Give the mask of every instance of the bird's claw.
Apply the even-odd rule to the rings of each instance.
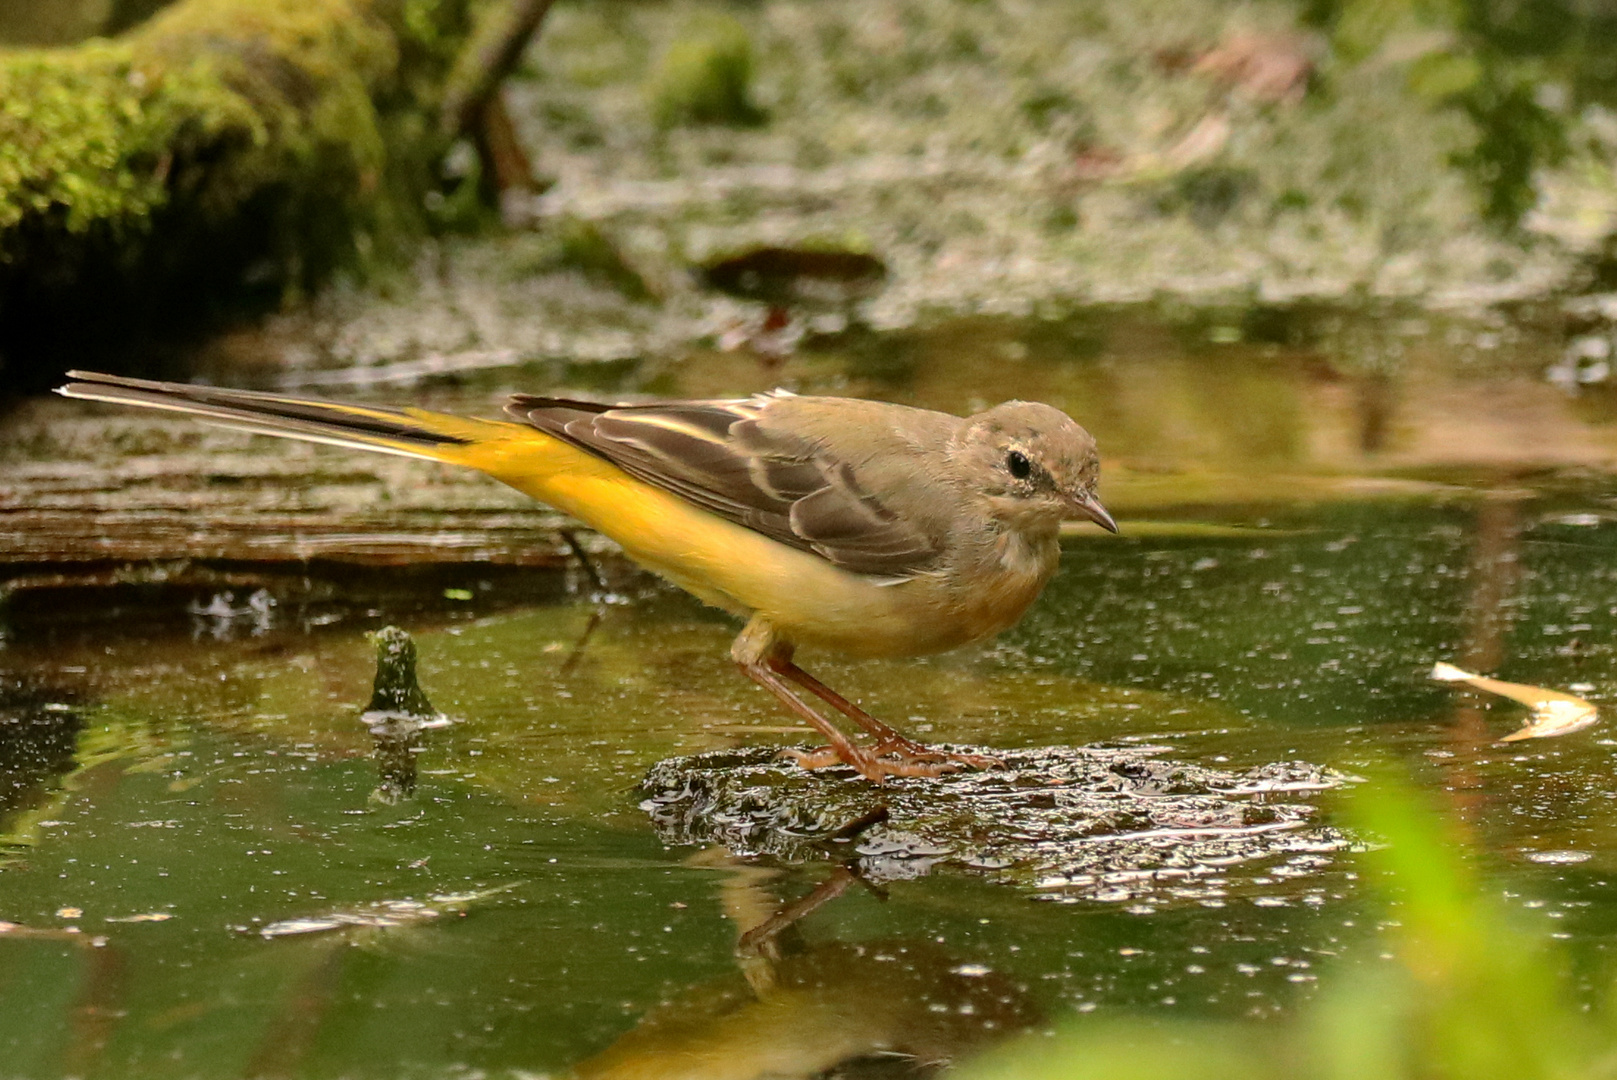
[[[827,746],[815,750],[783,749],[779,756],[792,759],[802,768],[813,770],[840,764],[848,764],[867,778],[878,783],[889,777],[914,777],[935,778],[968,768],[985,769],[1003,767],[1003,762],[992,757],[941,750],[901,737],[882,741],[875,746],[869,757],[859,761],[846,761],[833,747]]]
[[[1004,761],[991,756],[950,751],[920,743],[902,736],[896,736],[878,743],[875,750],[877,758],[892,757],[909,763],[947,763],[959,768],[992,769],[1004,767]]]
[[[782,748],[776,757],[792,759],[799,767],[809,770],[815,770],[842,763],[842,759],[832,747],[827,746],[816,750],[803,750],[795,748]]]

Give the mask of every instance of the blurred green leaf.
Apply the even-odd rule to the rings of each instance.
[[[1481,63],[1469,54],[1443,51],[1431,53],[1418,59],[1410,66],[1407,77],[1407,84],[1412,93],[1431,101],[1441,101],[1472,89],[1481,79],[1483,73]]]
[[[1412,18],[1416,5],[1412,0],[1349,0],[1338,9],[1332,40],[1333,47],[1338,56],[1350,63],[1356,63],[1375,53],[1397,28]]]

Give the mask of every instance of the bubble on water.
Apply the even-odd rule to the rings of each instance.
[[[1573,864],[1587,861],[1593,856],[1588,852],[1565,850],[1551,850],[1549,851],[1535,851],[1526,853],[1528,860],[1536,863],[1547,864]]]

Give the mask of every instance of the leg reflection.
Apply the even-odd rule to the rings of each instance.
[[[884,1074],[896,1064],[905,1076],[925,1076],[1042,1020],[1023,987],[939,942],[932,928],[909,937],[849,941],[827,940],[825,919],[813,917],[866,880],[842,863],[804,896],[782,904],[775,890],[797,874],[714,848],[693,857],[687,864],[719,871],[718,902],[738,930],[737,972],[688,989],[642,1016],[636,1027],[575,1070],[580,1080],[627,1080],[632,1077],[731,1078],[810,1078],[849,1068],[862,1075],[872,1067]]]

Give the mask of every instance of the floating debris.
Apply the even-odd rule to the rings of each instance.
[[[1580,863],[1590,860],[1592,856],[1591,852],[1567,850],[1530,851],[1526,856],[1528,860],[1535,863],[1555,865],[1567,865]]]
[[[267,589],[258,588],[238,603],[236,591],[215,592],[206,606],[194,600],[187,608],[195,620],[194,626],[197,635],[206,632],[219,641],[232,640],[242,629],[257,637],[268,632],[274,627],[276,600]]]
[[[839,307],[870,297],[880,290],[887,277],[887,266],[878,258],[862,251],[768,246],[756,248],[711,262],[702,268],[703,279],[710,287],[735,297],[782,307],[801,305]]]
[[[441,911],[422,902],[403,900],[378,902],[363,910],[333,912],[322,915],[278,921],[262,927],[257,933],[266,938],[323,932],[348,927],[395,928],[423,922],[439,917]]]
[[[424,902],[408,899],[378,901],[357,907],[316,915],[278,921],[259,928],[239,927],[243,932],[256,933],[265,939],[325,932],[348,928],[390,929],[422,924],[446,915],[462,912],[472,904],[515,888],[513,884],[468,893],[431,895]]]
[[[71,941],[85,944],[95,947],[103,947],[107,942],[107,937],[100,935],[86,935],[76,926],[57,928],[39,928],[8,921],[0,920],[0,937],[46,940]]]
[[[220,619],[248,618],[255,619],[267,618],[276,606],[275,598],[265,589],[260,588],[252,592],[240,605],[236,601],[236,593],[228,591],[214,594],[208,604],[204,605],[194,600],[188,607],[190,614]]]
[[[1434,665],[1430,678],[1444,682],[1462,682],[1479,689],[1523,703],[1533,709],[1528,723],[1518,730],[1501,738],[1500,743],[1565,735],[1592,726],[1597,720],[1597,708],[1583,698],[1535,686],[1506,682],[1471,673],[1447,663],[1439,662]]]
[[[834,858],[852,863],[863,878],[876,882],[917,877],[943,866],[1020,887],[1047,901],[1217,902],[1236,892],[1304,892],[1301,880],[1326,869],[1349,841],[1341,832],[1315,822],[1315,807],[1276,798],[1338,787],[1351,777],[1303,763],[1282,763],[1237,773],[1158,759],[1165,747],[993,749],[1004,768],[870,786],[845,768],[804,771],[764,748],[718,751],[659,762],[641,783],[642,804],[666,844],[722,844],[738,855],[768,855],[794,862]],[[848,835],[850,821],[871,824]]]

